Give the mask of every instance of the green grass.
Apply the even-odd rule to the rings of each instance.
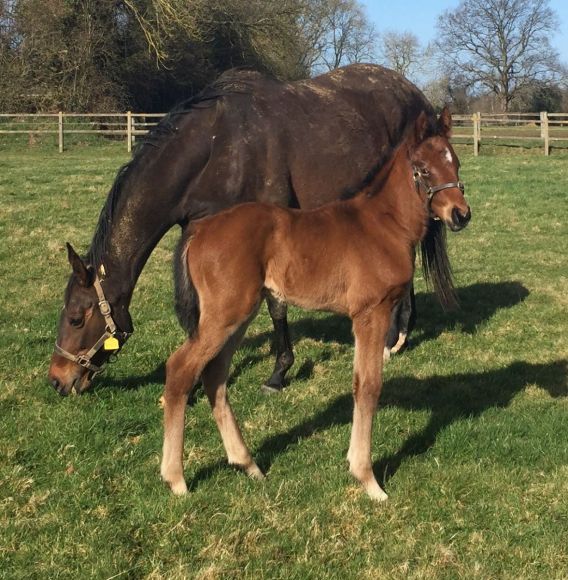
[[[384,506],[372,503],[349,476],[344,462],[350,432],[352,343],[348,321],[332,315],[290,312],[297,357],[289,387],[281,396],[265,397],[258,388],[271,372],[270,321],[264,309],[235,358],[230,392],[247,442],[268,478],[260,484],[229,468],[207,402],[201,395],[187,413],[185,468],[190,494],[182,499],[172,497],[158,478],[163,416],[158,404],[163,385],[163,362],[183,339],[172,309],[171,252],[178,233],[173,231],[154,252],[138,284],[131,310],[137,330],[119,359],[85,396],[61,399],[45,380],[68,270],[64,242],[86,250],[109,184],[126,155],[121,144],[100,148],[77,147],[63,154],[43,149],[2,150],[0,161],[0,275],[2,282],[0,319],[0,576],[7,578],[216,578],[220,577],[283,578],[568,578],[568,414],[566,378],[567,338],[567,222],[568,154],[558,153],[549,159],[533,154],[473,158],[464,148],[462,174],[474,215],[469,228],[448,238],[462,305],[461,311],[444,314],[418,279],[419,322],[412,349],[389,362],[372,444],[377,476],[391,498]]]

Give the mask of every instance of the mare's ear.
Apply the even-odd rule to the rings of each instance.
[[[69,262],[80,285],[84,287],[88,287],[92,285],[93,281],[93,269],[87,266],[69,243],[66,243]]]
[[[444,137],[449,138],[451,134],[452,122],[452,118],[448,106],[445,106],[440,115],[437,125],[438,133]]]
[[[414,138],[415,136],[415,146],[416,146],[423,142],[426,137],[428,132],[429,122],[428,116],[426,115],[425,111],[422,111],[416,120],[415,125]]]

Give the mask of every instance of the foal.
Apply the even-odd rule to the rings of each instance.
[[[262,299],[267,294],[303,308],[332,311],[351,317],[355,343],[353,381],[354,407],[352,431],[347,457],[351,472],[361,483],[370,497],[379,501],[388,498],[374,477],[371,462],[371,437],[373,420],[382,385],[382,353],[392,311],[408,288],[413,276],[413,250],[425,234],[430,213],[448,223],[467,223],[470,214],[458,176],[458,161],[448,140],[451,121],[449,114],[442,115],[434,127],[423,112],[396,152],[391,161],[357,196],[309,211],[292,210],[260,203],[248,203],[196,222],[179,248],[178,282],[184,290],[178,298],[178,309],[185,311],[189,339],[168,359],[164,401],[165,430],[161,474],[176,495],[187,491],[183,473],[184,415],[188,396],[200,375],[230,462],[254,478],[263,477],[244,442],[228,400],[226,383],[231,359],[248,325],[256,314]]]

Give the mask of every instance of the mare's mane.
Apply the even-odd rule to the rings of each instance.
[[[98,267],[102,261],[102,257],[108,249],[107,244],[110,231],[112,227],[115,211],[124,189],[125,183],[130,175],[138,169],[140,163],[177,133],[177,118],[195,110],[213,107],[219,99],[229,94],[250,94],[252,90],[251,82],[268,76],[246,68],[235,68],[224,73],[199,93],[179,103],[142,139],[138,141],[133,150],[132,157],[129,161],[120,167],[101,211],[96,229],[86,259],[88,263]]]

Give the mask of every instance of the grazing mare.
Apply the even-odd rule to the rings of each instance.
[[[458,179],[458,160],[448,140],[451,119],[446,111],[434,127],[423,112],[390,161],[361,192],[350,200],[334,202],[311,211],[292,210],[261,203],[244,204],[192,224],[178,250],[180,286],[184,288],[185,324],[189,339],[167,360],[164,400],[164,439],[161,475],[176,495],[188,491],[183,473],[184,418],[188,396],[200,375],[230,463],[238,466],[254,478],[264,477],[246,446],[228,401],[226,385],[231,359],[248,325],[254,317],[264,296],[268,295],[303,308],[332,311],[350,317],[355,338],[353,381],[354,407],[351,439],[347,456],[351,472],[373,499],[380,501],[388,498],[374,477],[371,462],[371,436],[373,419],[382,385],[382,352],[393,309],[404,295],[413,278],[415,246],[425,237],[430,212],[456,229],[465,226],[470,212],[463,195],[463,185]]]
[[[313,208],[354,192],[370,180],[389,158],[409,124],[413,124],[422,109],[434,120],[434,112],[421,92],[401,75],[377,65],[352,65],[306,81],[283,83],[250,71],[229,71],[203,93],[169,114],[136,150],[132,160],[119,171],[102,211],[92,242],[84,262],[71,248],[68,253],[73,270],[65,295],[65,304],[60,319],[56,350],[49,369],[49,380],[62,395],[85,390],[111,353],[121,346],[133,330],[129,307],[134,288],[148,257],[167,230],[178,223],[184,229],[191,221],[240,203],[255,200],[304,209]],[[276,333],[276,365],[266,385],[279,390],[294,359],[288,331],[285,305],[271,298],[268,303]],[[436,258],[443,265],[447,260],[444,243],[439,243]],[[443,233],[433,221],[432,236]],[[444,275],[437,277],[448,286],[450,278]],[[103,303],[106,312],[100,311],[99,302]],[[393,343],[399,333],[395,327]]]

